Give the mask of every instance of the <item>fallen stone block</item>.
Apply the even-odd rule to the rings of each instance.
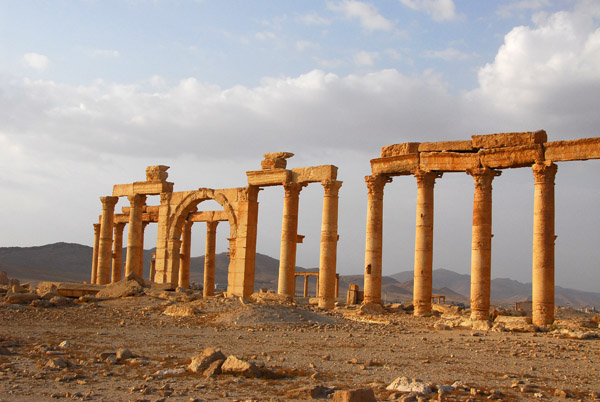
[[[222,373],[225,374],[241,375],[249,377],[261,377],[261,370],[256,364],[241,360],[236,357],[237,356],[230,355],[224,362],[221,368]]]
[[[15,293],[11,291],[10,290],[7,294],[6,298],[6,302],[13,304],[28,304],[35,300],[39,300],[39,296],[35,294],[31,293]]]
[[[201,372],[209,368],[212,363],[219,360],[225,361],[226,357],[220,349],[211,348],[207,348],[200,354],[192,358],[190,365],[188,366],[188,370],[195,372]]]
[[[337,391],[333,393],[333,402],[377,402],[375,396],[373,389],[369,388],[364,389],[348,390]]]
[[[116,298],[121,297],[134,296],[139,294],[143,292],[143,288],[137,281],[133,280],[123,280],[118,282],[108,285],[97,293],[95,297],[103,298]]]

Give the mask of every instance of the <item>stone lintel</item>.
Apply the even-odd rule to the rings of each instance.
[[[159,213],[160,206],[150,206],[144,205],[142,208],[142,212],[147,213]],[[128,206],[121,208],[123,214],[129,214],[131,208]]]
[[[371,166],[372,174],[401,175],[410,175],[419,168],[419,154],[410,154],[408,155],[380,158],[371,160]]]
[[[41,282],[38,284],[38,288],[42,291],[49,291],[54,285],[56,288],[56,293],[64,297],[80,297],[86,295],[95,295],[106,286],[100,285],[79,283],[57,282]]]
[[[472,146],[475,148],[479,148],[483,149],[488,148],[492,148],[513,147],[530,145],[541,144],[545,143],[547,140],[547,134],[543,129],[538,131],[532,132],[504,133],[481,135],[472,135]]]
[[[113,196],[121,197],[122,196],[131,196],[136,194],[149,195],[158,195],[162,193],[171,192],[173,191],[173,183],[164,181],[159,181],[157,182],[136,182],[129,184],[118,184],[113,187]]]
[[[406,143],[396,144],[385,146],[381,148],[381,158],[389,157],[400,156],[418,153],[420,143],[416,142],[408,142]]]
[[[597,138],[589,138],[573,140],[551,142],[544,144],[545,152],[545,159],[553,162],[595,159],[600,159],[600,138],[596,137]]]
[[[158,222],[159,217],[158,213],[142,213],[142,222],[147,223],[154,222]],[[115,214],[114,217],[114,223],[129,223],[129,213],[125,213],[121,214]]]
[[[462,140],[460,141],[452,141],[432,142],[428,142],[420,143],[418,150],[420,152],[443,152],[452,151],[473,152],[477,152],[473,147],[471,140]]]
[[[420,155],[420,169],[426,171],[453,172],[462,172],[471,169],[475,169],[480,166],[480,162],[478,154],[474,153],[444,152],[422,152]]]
[[[480,150],[478,154],[479,155],[482,167],[497,168],[514,168],[531,166],[536,163],[544,163],[544,151],[542,145],[530,145],[528,146],[508,147],[504,148],[486,149]]]
[[[321,165],[323,166],[308,167],[296,168],[292,169],[292,179],[294,182],[301,183],[322,182],[322,181],[331,179],[336,181],[337,177],[337,172],[338,168],[333,165]]]
[[[284,169],[269,169],[271,170],[250,171],[246,172],[248,180],[248,184],[252,186],[264,187],[269,186],[281,185],[283,182],[287,182],[291,181],[292,175],[292,171]]]
[[[188,216],[188,220],[194,222],[227,221],[228,217],[225,211],[202,211],[198,212],[193,212]]]

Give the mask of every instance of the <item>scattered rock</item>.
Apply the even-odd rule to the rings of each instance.
[[[225,360],[217,360],[215,361],[214,361],[204,370],[203,375],[208,378],[212,377],[218,374],[221,374],[222,370],[221,368]]]
[[[491,328],[494,330],[504,330],[518,332],[532,332],[536,330],[536,328],[531,322],[531,317],[506,316],[500,315],[495,318],[493,327]]]
[[[491,323],[487,320],[473,320],[472,323],[472,329],[478,331],[486,331],[491,329],[492,327]]]
[[[143,287],[135,280],[128,280],[126,279],[121,281],[108,285],[97,293],[95,297],[102,298],[116,298],[121,297],[134,296],[139,294],[143,292]]]
[[[71,345],[69,341],[65,340],[66,341],[62,341],[58,346],[60,349],[65,349],[70,347]]]
[[[431,389],[428,385],[421,381],[417,380],[410,380],[406,377],[397,377],[391,384],[386,387],[387,390],[393,391],[408,392],[412,392],[423,395],[428,395],[432,393]]]
[[[156,375],[154,376],[161,377],[171,375],[179,375],[184,373],[187,371],[183,368],[173,368],[169,369],[165,369],[159,370],[153,374]]]
[[[31,302],[31,306],[33,307],[40,308],[47,308],[54,307],[54,306],[51,302],[47,300],[40,299],[38,300],[34,300]]]
[[[118,349],[115,355],[117,361],[121,361],[129,359],[136,357],[129,349],[125,348],[121,348],[119,349]]]
[[[286,393],[286,397],[290,399],[313,399],[326,398],[335,391],[335,388],[326,387],[324,386],[319,385],[315,386],[303,387],[291,390]]]
[[[49,360],[44,367],[52,369],[62,369],[67,367],[68,365],[67,361],[59,357],[60,358],[54,358]]]
[[[190,365],[188,366],[188,370],[195,372],[202,372],[209,368],[212,363],[219,360],[225,361],[226,359],[225,355],[221,351],[220,349],[211,348],[207,348],[200,354],[192,358]]]
[[[368,303],[361,304],[360,311],[363,314],[372,315],[376,315],[381,314],[385,311],[380,303]]]
[[[73,301],[69,298],[58,295],[51,298],[50,301],[53,305],[58,306],[68,306],[73,304]]]
[[[260,368],[253,363],[247,362],[237,358],[236,356],[230,355],[224,362],[221,368],[222,374],[227,374],[242,375],[250,377],[259,377],[261,374]]]
[[[28,304],[35,300],[38,300],[39,298],[40,297],[35,294],[31,293],[15,293],[11,291],[7,292],[6,300],[8,303],[15,304]]]
[[[193,316],[196,314],[196,310],[192,307],[188,306],[176,305],[170,305],[164,310],[163,314],[171,316],[184,317],[188,317]]]
[[[333,402],[376,402],[375,395],[373,389],[369,388],[364,389],[348,390],[337,391],[333,393]]]

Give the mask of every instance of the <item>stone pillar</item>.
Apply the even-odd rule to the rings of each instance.
[[[383,192],[385,184],[388,182],[388,178],[380,175],[365,176],[365,181],[367,185],[368,193],[365,257],[364,294],[364,303],[381,303],[382,260],[383,222]]]
[[[489,316],[491,281],[491,255],[492,231],[492,181],[494,177],[500,175],[500,171],[495,171],[486,167],[467,171],[474,179],[475,186],[473,208],[472,239],[471,268],[471,320],[487,320]]]
[[[108,196],[106,197],[101,197],[100,199],[102,203],[102,213],[100,231],[98,258],[98,271],[96,281],[96,283],[102,285],[110,283],[111,276],[112,248],[114,216],[114,210],[115,206],[118,201],[118,197]]]
[[[308,297],[308,275],[304,275],[304,279],[303,296],[304,298]]]
[[[555,211],[554,188],[554,181],[557,170],[557,166],[552,162],[533,164],[533,171],[535,182],[533,230],[532,287],[532,323],[539,326],[550,324],[554,321],[555,298],[554,267],[555,227],[554,217]]]
[[[131,205],[130,209],[126,258],[125,275],[128,276],[133,272],[139,273],[139,266],[143,263],[143,238],[142,217],[143,207],[146,199],[146,195],[136,194],[128,197]]]
[[[338,274],[336,274],[335,289],[335,298],[337,299],[339,296],[339,283],[340,275]]]
[[[178,280],[178,286],[189,290],[190,267],[191,257],[191,233],[193,222],[185,220],[183,224],[182,233],[182,238],[180,254],[180,262]]]
[[[414,316],[421,316],[431,313],[432,280],[433,252],[433,225],[434,203],[434,189],[435,179],[442,175],[434,172],[418,170],[414,174],[418,184],[417,199],[416,226],[415,245],[414,280],[413,302],[414,304]]]
[[[92,266],[91,279],[90,284],[96,284],[97,282],[98,258],[99,239],[100,231],[100,224],[93,224],[94,232],[94,242],[93,249]]]
[[[215,278],[215,266],[216,244],[216,232],[219,221],[206,221],[207,227],[205,251],[204,277],[203,290],[203,297],[214,296]]]
[[[285,193],[283,211],[281,240],[279,273],[278,286],[278,293],[293,299],[295,294],[295,272],[297,239],[298,214],[299,194],[304,185],[298,183],[283,183]]]
[[[155,280],[156,266],[156,254],[154,253],[150,262],[150,271],[149,278],[151,283],[153,283]]]
[[[114,226],[113,254],[112,267],[112,276],[111,283],[119,282],[122,278],[122,260],[123,238],[123,234],[125,223],[115,223]]]
[[[318,297],[319,299],[318,304],[320,308],[333,309],[335,302],[335,283],[338,234],[338,192],[343,182],[331,179],[321,182],[324,188],[324,192],[321,237],[319,277]]]

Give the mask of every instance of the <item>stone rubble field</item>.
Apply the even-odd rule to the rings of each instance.
[[[202,299],[201,293],[190,291],[169,292],[141,287],[132,280],[106,287],[103,297],[84,296],[78,299],[65,298],[50,291],[42,295],[21,287],[0,289],[0,359],[0,401],[43,401],[66,400],[115,401],[283,401],[330,399],[336,401],[476,401],[495,400],[510,401],[533,400],[537,401],[600,400],[600,334],[597,316],[561,309],[554,325],[547,328],[536,328],[524,317],[498,315],[492,323],[470,322],[467,312],[451,306],[437,305],[431,317],[416,318],[411,315],[410,306],[388,305],[383,309],[377,306],[339,306],[333,311],[319,310],[308,298],[290,302],[272,293],[257,293],[248,299],[215,297]]]

